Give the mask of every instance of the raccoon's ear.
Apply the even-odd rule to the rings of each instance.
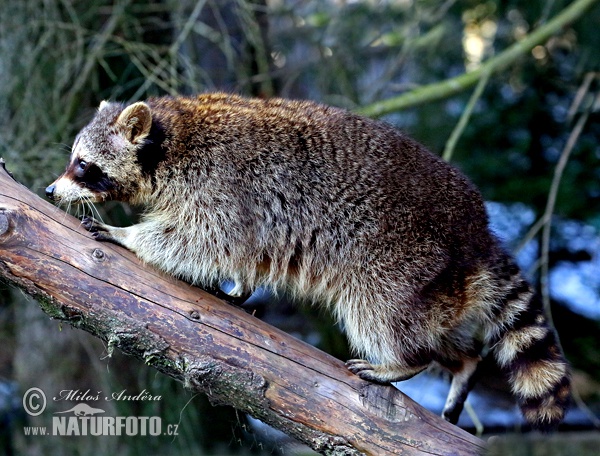
[[[101,111],[105,108],[110,104],[108,101],[104,100],[100,103],[98,110]]]
[[[137,102],[127,107],[122,111],[117,120],[116,123],[122,133],[128,141],[134,144],[139,144],[148,136],[152,123],[152,115],[149,106],[143,102]]]

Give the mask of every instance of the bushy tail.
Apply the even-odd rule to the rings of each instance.
[[[516,266],[510,265],[510,279],[505,296],[497,310],[502,329],[493,349],[496,360],[509,374],[509,383],[518,400],[522,412],[527,422],[534,428],[545,431],[554,429],[564,417],[570,398],[570,381],[569,368],[561,349],[555,331],[545,315],[541,300],[532,290],[530,286],[521,276]]]

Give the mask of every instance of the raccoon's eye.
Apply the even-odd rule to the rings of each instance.
[[[84,160],[78,159],[75,165],[74,171],[74,175],[79,178],[83,178],[84,174],[85,175],[88,168],[88,163]]]

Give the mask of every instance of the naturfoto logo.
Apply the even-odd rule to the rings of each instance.
[[[122,435],[133,436],[139,436],[177,435],[178,424],[169,424],[164,427],[160,416],[106,416],[104,409],[90,405],[83,401],[97,402],[102,401],[158,401],[163,398],[159,395],[153,395],[145,389],[138,394],[130,394],[125,390],[104,395],[101,391],[95,392],[90,390],[66,389],[51,397],[54,402],[70,401],[79,403],[65,410],[53,412],[51,429],[45,426],[24,426],[24,432],[26,436],[42,435],[69,436],[118,436]],[[46,394],[39,388],[31,388],[23,395],[23,406],[26,413],[33,417],[41,415],[46,408],[47,404]]]

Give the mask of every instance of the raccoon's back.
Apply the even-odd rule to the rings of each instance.
[[[362,117],[344,110],[306,101],[248,99],[232,95],[212,94],[191,98],[160,98],[149,101],[165,129],[169,134],[167,165],[190,171],[190,178],[209,177],[208,181],[192,183],[196,186],[222,185],[245,182],[258,191],[269,190],[292,203],[308,203],[313,209],[321,203],[330,210],[361,207],[368,211],[383,213],[400,218],[409,212],[438,219],[439,223],[464,219],[470,222],[482,217],[487,221],[479,193],[462,174],[419,144],[387,124]]]
[[[489,240],[486,213],[479,193],[462,174],[416,142],[386,124],[361,117],[343,110],[305,101],[247,99],[230,95],[215,94],[191,98],[161,98],[148,101],[166,137],[166,158],[158,167],[165,206],[177,207],[175,201],[184,200],[179,208],[207,214],[219,214],[218,220],[224,227],[221,237],[229,237],[227,249],[255,248],[255,252],[243,252],[253,259],[262,251],[266,259],[263,263],[298,263],[300,254],[315,253],[309,262],[318,272],[341,261],[347,263],[364,261],[364,248],[392,248],[392,263],[400,261],[402,256],[417,257],[448,250],[448,255],[476,257],[486,250]],[[188,200],[195,200],[193,208],[189,209]]]

